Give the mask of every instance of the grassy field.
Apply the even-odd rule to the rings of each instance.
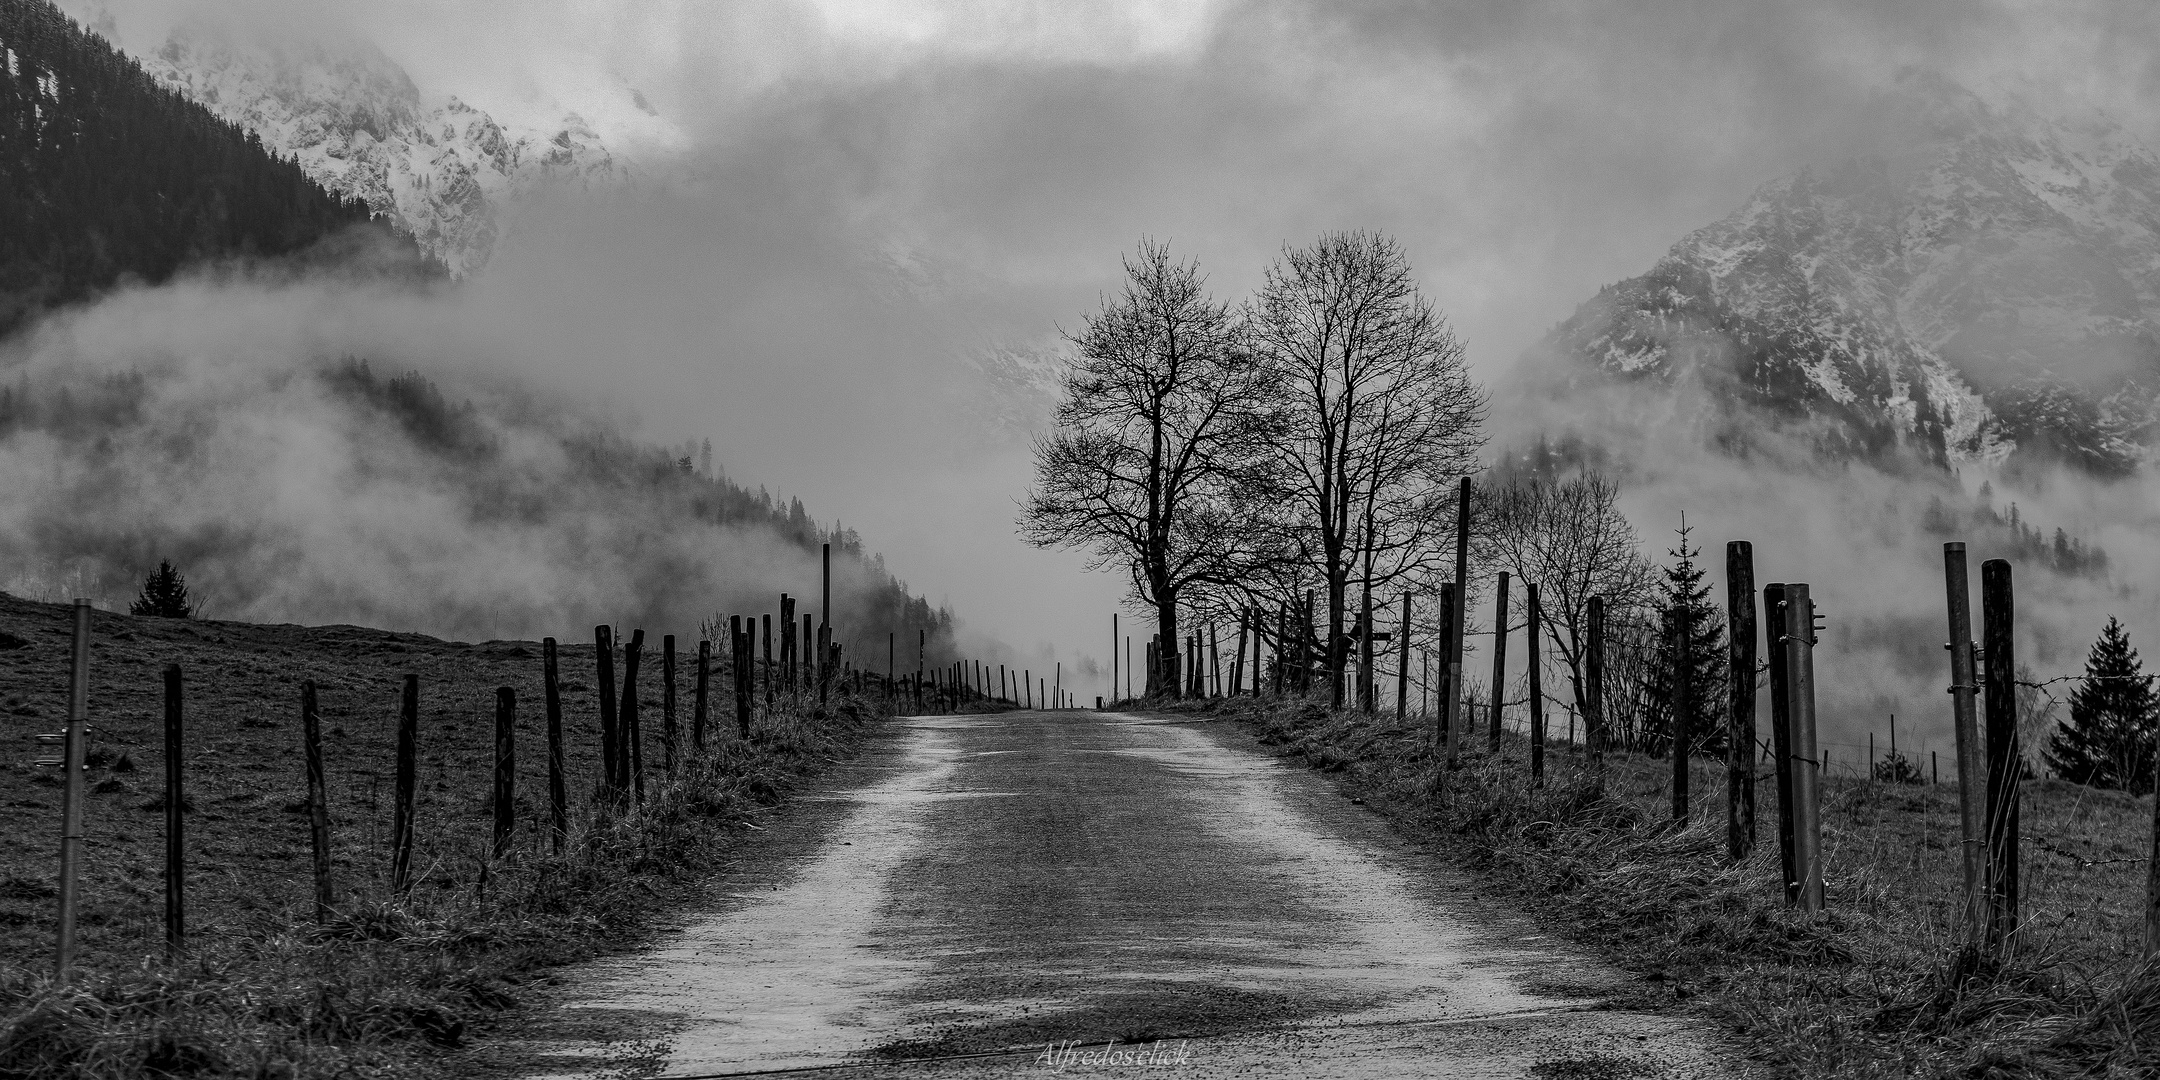
[[[1546,785],[1528,783],[1527,744],[1510,734],[1496,756],[1477,738],[1442,800],[1431,793],[1436,766],[1427,731],[1301,701],[1241,700],[1170,706],[1248,723],[1279,752],[1331,773],[1402,829],[1485,877],[1558,931],[1644,977],[1643,1005],[1687,1009],[1740,1035],[1739,1042],[1775,1074],[1789,1076],[2160,1077],[2160,964],[2141,958],[2144,881],[2153,820],[2153,801],[2046,780],[2027,785],[2023,810],[2025,930],[2007,962],[1977,964],[1961,954],[1955,927],[1962,886],[1954,788],[1831,779],[1822,798],[1828,912],[1812,921],[1785,907],[1779,882],[1775,782],[1758,782],[1758,844],[1752,857],[1734,866],[1725,856],[1725,774],[1721,763],[1701,762],[1692,771],[1693,813],[1684,828],[1671,821],[1670,761],[1609,754],[1602,787],[1571,747],[1548,751]]]
[[[593,645],[564,645],[559,660],[574,837],[564,854],[549,852],[541,648],[537,642],[460,643],[354,627],[296,627],[154,619],[99,613],[93,619],[91,727],[78,976],[67,988],[51,983],[60,793],[56,770],[32,768],[35,733],[60,730],[66,715],[69,609],[0,595],[0,704],[9,750],[0,765],[0,1019],[0,1077],[434,1075],[434,1055],[460,1044],[550,967],[632,943],[652,916],[684,898],[732,837],[806,775],[851,752],[883,713],[876,703],[842,697],[829,709],[760,709],[750,741],[738,739],[717,678],[707,753],[687,753],[694,640],[677,663],[685,761],[671,781],[661,771],[661,670],[657,635],[648,636],[640,676],[648,799],[635,813],[598,814],[591,800],[600,767]],[[162,666],[179,663],[186,679],[188,953],[179,964],[164,962]],[[339,916],[327,928],[314,926],[299,705],[302,680],[319,685]],[[401,902],[388,890],[395,734],[402,677],[418,673],[421,691],[413,892]],[[495,688],[517,691],[517,837],[507,858],[490,858]]]

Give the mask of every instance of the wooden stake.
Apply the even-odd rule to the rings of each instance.
[[[1749,541],[1730,541],[1727,546],[1728,640],[1728,668],[1727,839],[1728,857],[1736,862],[1748,856],[1755,842],[1754,762],[1756,743],[1757,614],[1754,597],[1752,546]]]
[[[1402,727],[1407,721],[1408,667],[1412,626],[1412,594],[1406,590],[1403,597],[1403,613],[1399,630],[1397,686],[1397,724]]]
[[[764,692],[766,710],[770,712],[775,704],[775,687],[773,675],[774,651],[773,618],[772,613],[767,613],[762,616],[763,661],[760,676]]]
[[[493,851],[496,858],[501,858],[508,853],[514,832],[515,816],[514,788],[515,780],[514,728],[515,720],[515,690],[503,685],[496,690]]]
[[[1542,782],[1546,733],[1546,725],[1541,684],[1541,646],[1540,641],[1541,613],[1538,584],[1526,582],[1526,643],[1525,658],[1529,704],[1530,750],[1530,774],[1534,784]]]
[[[1605,604],[1603,596],[1592,596],[1587,601],[1588,637],[1585,698],[1583,705],[1584,738],[1593,769],[1602,781],[1606,743],[1606,729],[1604,721],[1605,623]]]
[[[184,949],[184,806],[183,689],[181,667],[168,664],[164,670],[165,765],[166,779],[165,804],[166,841],[165,881],[166,887],[165,925],[168,955],[176,960]]]
[[[1488,737],[1488,752],[1498,754],[1501,745],[1505,680],[1504,676],[1508,629],[1508,602],[1510,574],[1503,570],[1497,574],[1496,603],[1490,715]]]
[[[550,807],[550,833],[553,852],[560,854],[566,845],[568,828],[567,790],[558,666],[558,642],[549,636],[543,640],[543,688],[548,746],[548,776]]]
[[[1819,809],[1822,766],[1817,760],[1814,677],[1812,655],[1814,643],[1814,610],[1806,583],[1785,583],[1785,638],[1792,750],[1796,766],[1793,774],[1795,858],[1799,873],[1799,907],[1807,914],[1819,913],[1823,905],[1823,872]]]
[[[618,759],[627,772],[625,785],[635,801],[642,802],[644,795],[642,760],[642,737],[639,708],[641,697],[637,683],[644,635],[642,629],[634,629],[632,637],[625,649],[623,685],[620,698],[621,726],[624,748]]]
[[[1950,692],[1959,787],[1961,837],[1966,905],[1966,941],[1985,949],[1989,935],[1987,811],[1987,752],[1977,716],[1978,675],[1974,655],[1966,548],[1962,542],[1944,544],[1946,599],[1951,676]]]
[[[1447,632],[1448,693],[1442,704],[1450,732],[1450,765],[1455,765],[1458,739],[1452,737],[1459,729],[1466,729],[1461,702],[1465,689],[1463,663],[1467,609],[1470,597],[1467,562],[1470,530],[1472,482],[1467,476],[1460,480],[1456,527],[1455,576],[1456,590]]]
[[[2011,565],[2004,559],[1990,559],[1982,564],[1983,641],[1987,767],[1986,833],[1988,860],[1988,944],[1992,950],[2006,950],[2013,944],[2020,925],[2020,847],[2019,828],[2023,755],[2018,741],[2014,649],[2014,612]]]
[[[307,804],[309,820],[314,888],[315,919],[318,925],[327,924],[333,916],[334,897],[332,879],[326,780],[321,746],[316,683],[307,679],[301,686],[301,715],[303,731],[304,764],[308,793]]]
[[[1789,651],[1786,647],[1786,586],[1781,583],[1770,583],[1763,590],[1767,635],[1773,769],[1778,796],[1781,872],[1787,904],[1795,906],[1799,901],[1800,873],[1793,806],[1795,801],[1794,776],[1796,761],[1791,737],[1789,669]]]
[[[622,788],[618,780],[621,753],[619,719],[614,672],[614,651],[611,628],[605,624],[594,627],[603,766],[602,792],[611,802],[620,797]]]
[[[1441,684],[1435,696],[1437,736],[1446,754],[1446,767],[1451,770],[1459,766],[1460,739],[1454,725],[1451,701],[1457,694],[1453,677],[1459,668],[1450,668],[1446,663],[1451,635],[1456,624],[1459,590],[1456,582],[1445,582],[1440,584],[1440,611],[1442,630],[1442,663],[1438,677]]]
[[[396,768],[393,828],[392,889],[401,895],[409,892],[411,884],[411,863],[414,823],[413,819],[417,777],[417,742],[419,683],[417,673],[404,676],[401,714],[396,743]]]

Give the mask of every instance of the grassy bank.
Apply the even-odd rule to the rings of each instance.
[[[65,721],[68,609],[0,596],[0,708],[10,747],[0,774],[0,940],[0,1077],[441,1075],[441,1058],[560,965],[632,943],[655,916],[682,902],[764,806],[865,739],[882,713],[873,703],[840,697],[830,709],[762,708],[747,742],[716,720],[707,747],[667,777],[661,767],[659,641],[649,638],[640,677],[648,798],[631,812],[599,813],[589,796],[600,768],[593,647],[564,647],[560,662],[574,835],[561,855],[548,846],[540,645],[528,642],[459,643],[353,627],[268,626],[95,616],[92,655],[92,732],[78,975],[64,988],[50,981],[58,830],[59,778],[31,767],[32,737]],[[162,668],[178,662],[187,678],[188,951],[177,963],[163,956]],[[300,681],[316,679],[321,699],[339,917],[314,925],[298,707]],[[413,890],[400,899],[387,888],[398,692],[405,672],[420,674],[422,704]],[[508,857],[490,858],[495,687],[517,690],[517,836]],[[692,653],[677,673],[686,745]]]
[[[1670,820],[1670,761],[1610,754],[1601,785],[1572,748],[1549,750],[1545,785],[1528,783],[1525,742],[1511,734],[1493,756],[1478,737],[1439,799],[1432,793],[1436,767],[1427,730],[1300,701],[1241,700],[1167,706],[1242,722],[1283,755],[1328,772],[1400,828],[1483,877],[1554,930],[1643,977],[1645,1006],[1685,1008],[1731,1031],[1771,1071],[1787,1076],[2160,1077],[2160,966],[2138,956],[2152,801],[2049,781],[2026,788],[2025,930],[2008,962],[1978,965],[1960,953],[1954,928],[1961,887],[1954,788],[1831,780],[1823,795],[1828,911],[1812,921],[1786,908],[1778,881],[1775,784],[1758,783],[1759,842],[1752,857],[1734,866],[1726,858],[1723,765],[1704,761],[1693,770],[1694,812],[1684,828]]]

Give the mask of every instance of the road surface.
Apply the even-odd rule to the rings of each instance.
[[[1700,1018],[1630,1011],[1609,1002],[1634,990],[1628,978],[1543,934],[1535,918],[1476,896],[1474,879],[1446,870],[1320,776],[1275,761],[1227,723],[1079,711],[900,719],[896,735],[770,824],[769,850],[751,855],[726,881],[715,904],[645,951],[572,969],[564,1002],[526,1045],[527,1076],[700,1076],[788,1073],[854,1076],[1108,1075],[1382,1077],[1690,1077],[1727,1075],[1735,1055],[1710,1039]]]

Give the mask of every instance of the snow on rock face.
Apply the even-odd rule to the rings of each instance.
[[[297,160],[310,175],[331,190],[363,200],[407,230],[458,277],[484,266],[497,241],[506,202],[543,184],[606,185],[633,179],[637,167],[615,154],[576,112],[543,126],[509,127],[456,97],[428,100],[396,63],[366,44],[259,40],[242,44],[212,35],[199,27],[183,26],[142,63],[146,71],[168,86],[260,136],[268,149]]]
[[[1721,398],[1809,424],[1832,449],[1873,454],[1904,445],[1938,461],[2001,458],[2020,448],[2053,454],[2105,473],[2128,470],[2146,457],[2160,406],[2160,162],[2107,118],[2049,119],[2022,105],[1994,107],[1943,80],[1914,77],[1901,86],[1898,101],[1920,136],[1895,155],[1849,161],[1767,183],[1734,213],[1681,239],[1649,273],[1608,287],[1555,329],[1549,343],[1618,377],[1699,380]]]

